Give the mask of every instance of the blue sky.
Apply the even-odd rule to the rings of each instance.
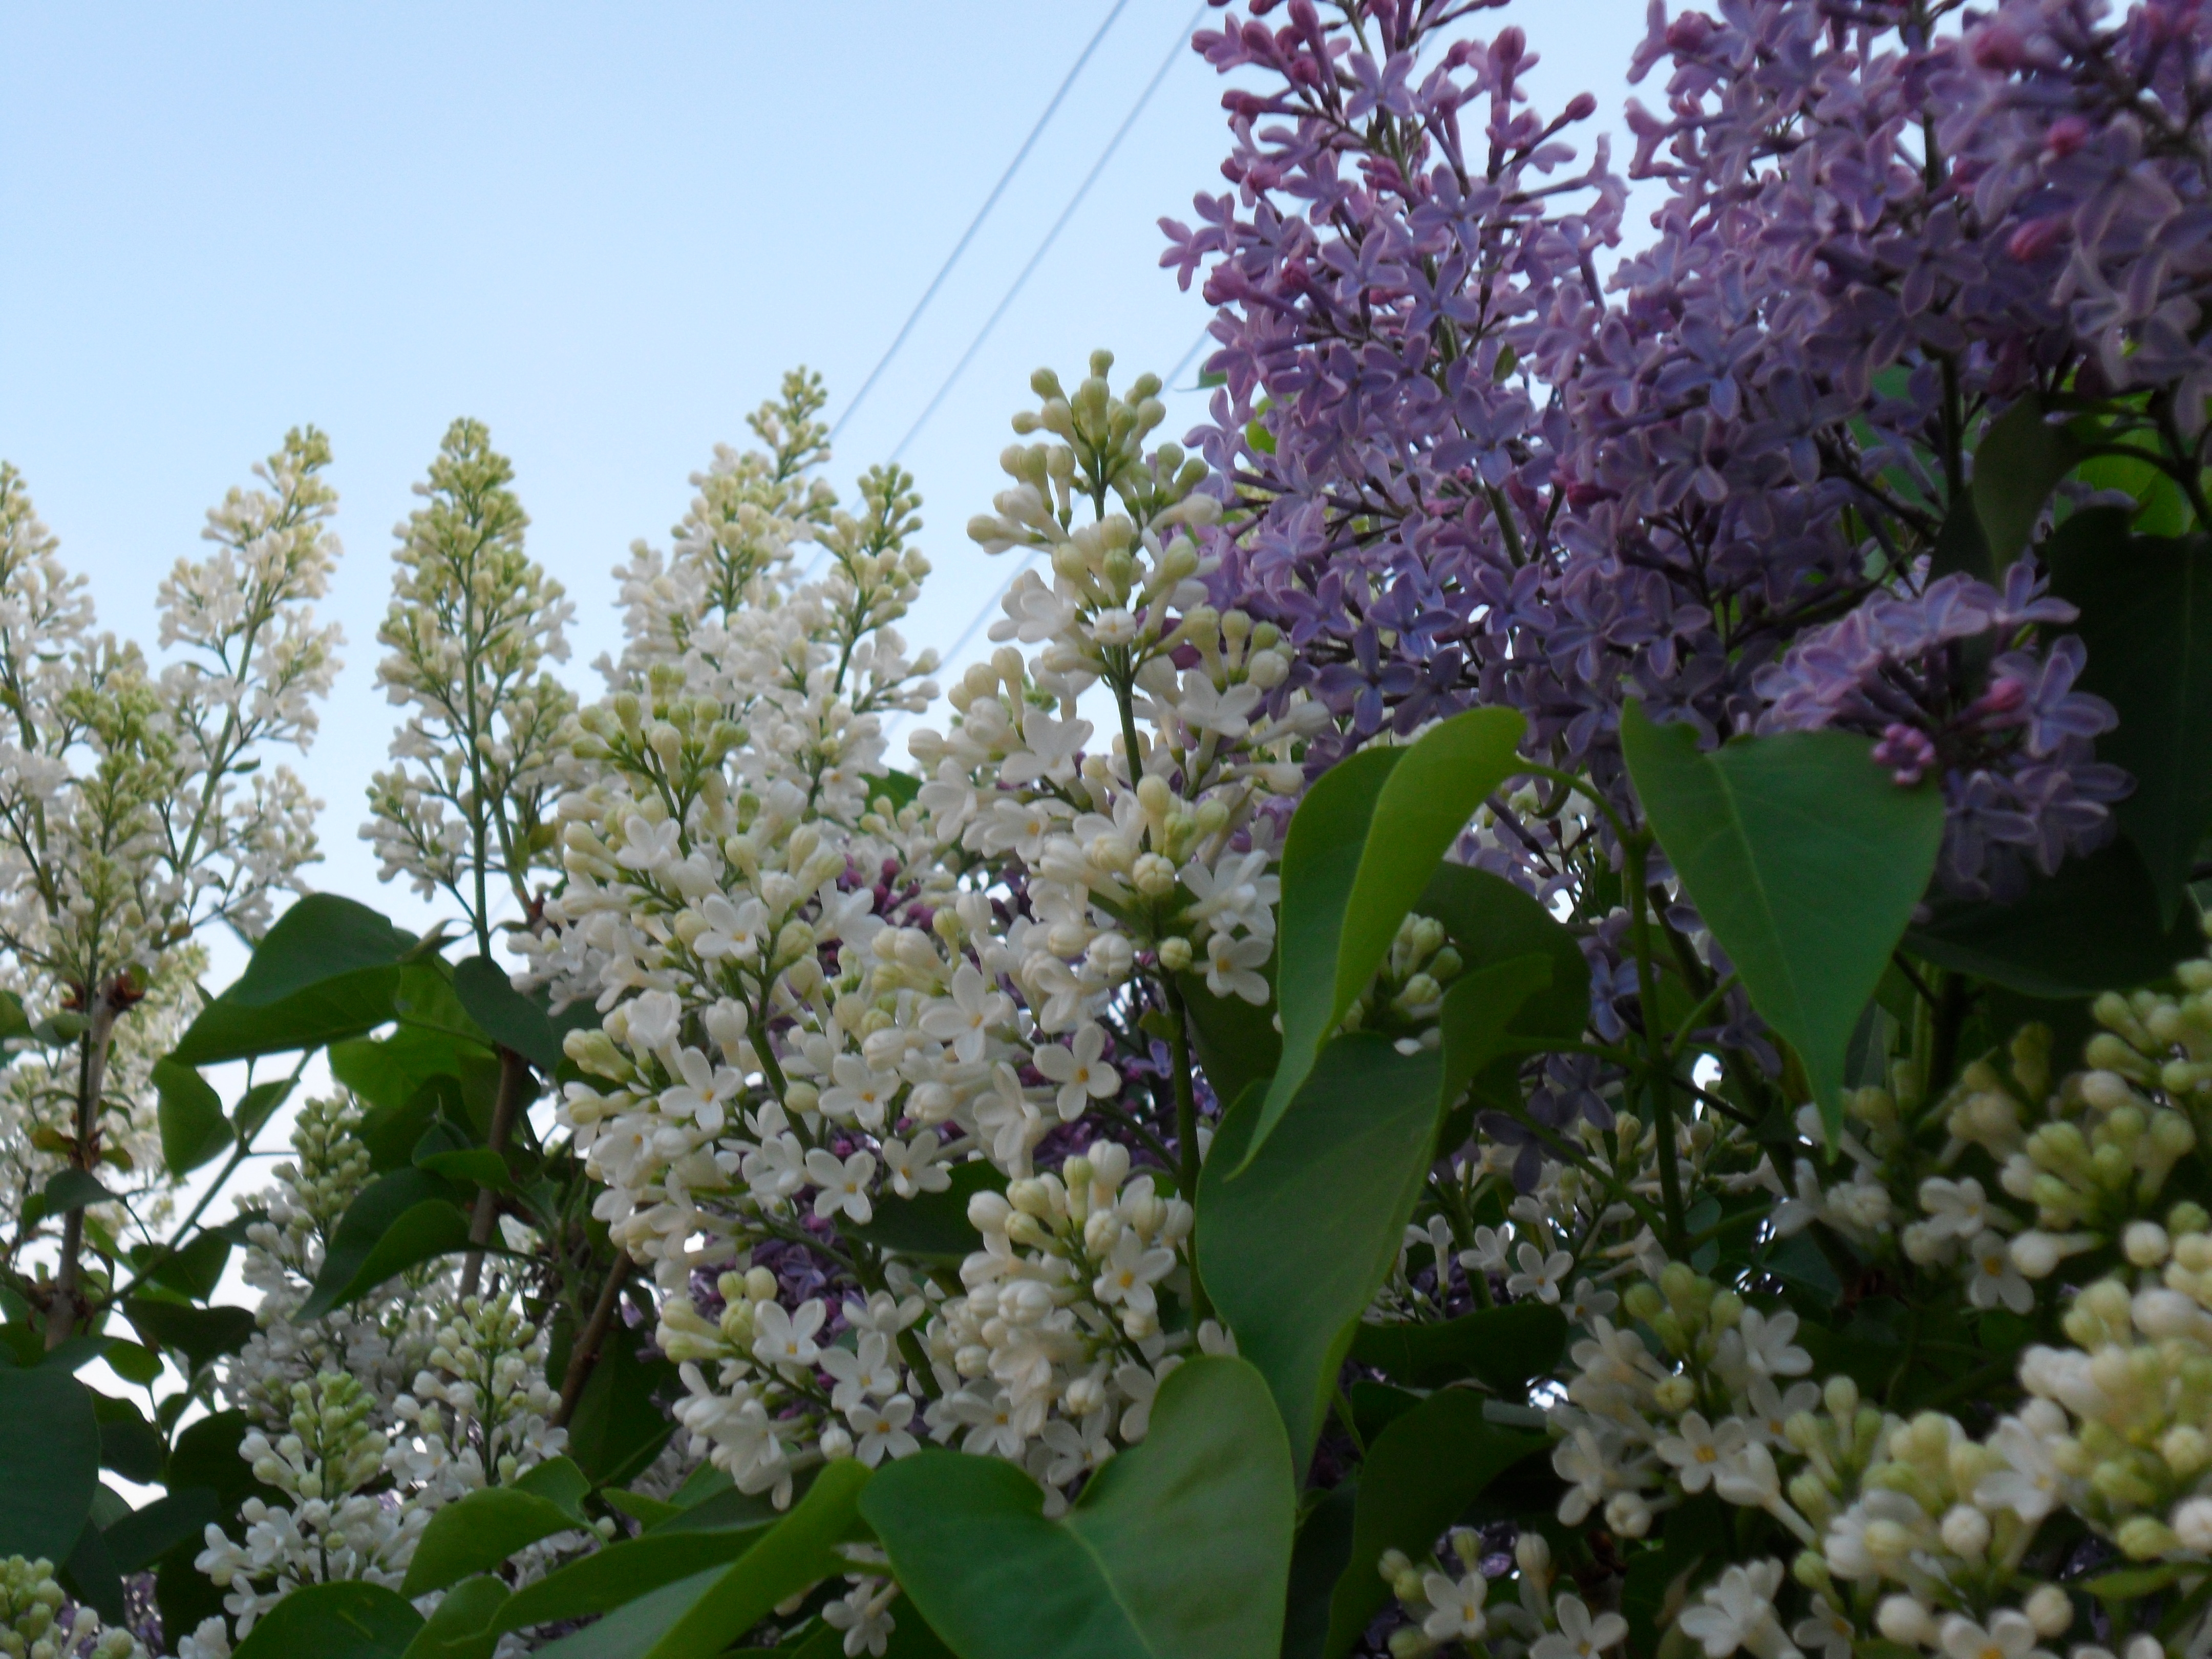
[[[20,466],[69,563],[90,574],[103,625],[153,642],[152,591],[177,556],[197,555],[201,514],[296,422],[331,433],[347,557],[328,607],[347,629],[346,666],[304,772],[327,805],[317,884],[362,896],[419,926],[429,914],[375,877],[355,830],[393,717],[372,685],[394,526],[451,418],[477,416],[515,461],[534,552],[578,600],[573,683],[596,690],[587,663],[620,636],[608,570],[637,536],[664,543],[715,441],[744,442],[743,418],[793,362],[820,369],[841,413],[1112,5],[1112,0],[662,3],[51,5],[0,0],[0,454]],[[906,631],[916,644],[950,644],[1004,575],[960,531],[1000,484],[995,459],[1036,365],[1077,374],[1092,346],[1115,349],[1121,375],[1174,366],[1203,327],[1204,305],[1157,268],[1158,215],[1184,217],[1194,190],[1216,190],[1226,137],[1213,71],[1186,50],[1006,319],[902,459],[919,477],[935,576]],[[836,481],[887,453],[929,402],[1177,40],[1192,0],[1127,0],[1036,148],[840,443]],[[1508,13],[1547,58],[1534,84],[1549,108],[1586,85],[1616,118],[1626,57],[1642,32],[1642,0],[1523,0]],[[1200,412],[1189,395],[1170,404],[1171,432]]]

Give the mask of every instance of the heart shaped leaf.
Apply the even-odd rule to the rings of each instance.
[[[1844,1062],[1852,1033],[1929,882],[1943,833],[1944,801],[1932,781],[1904,788],[1872,757],[1869,740],[1835,730],[1740,738],[1710,751],[1699,750],[1697,732],[1686,725],[1655,725],[1632,701],[1621,715],[1621,748],[1648,820],[1699,914],[1737,970],[1756,1010],[1798,1053],[1831,1134],[1839,1132]]]

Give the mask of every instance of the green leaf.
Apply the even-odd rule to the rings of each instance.
[[[128,1504],[111,1490],[102,1486],[97,1493],[92,1518],[79,1534],[74,1548],[56,1577],[71,1597],[97,1611],[111,1625],[121,1624],[128,1616],[121,1576],[108,1548],[99,1522],[110,1517],[100,1515],[103,1502],[127,1515]]]
[[[538,1650],[534,1659],[640,1659],[716,1582],[724,1570],[717,1566],[649,1590],[620,1604],[592,1624]],[[512,1600],[518,1601],[529,1593],[527,1588]]]
[[[1292,1556],[1282,1652],[1283,1659],[1322,1659],[1328,1630],[1334,1589],[1352,1555],[1358,1489],[1356,1479],[1346,1479],[1316,1502],[1299,1523]]]
[[[20,995],[11,991],[0,991],[0,1043],[29,1038],[33,1034],[33,1026],[26,1012]]]
[[[373,1107],[393,1111],[406,1107],[434,1078],[447,1076],[459,1082],[465,1060],[489,1054],[473,1042],[415,1026],[404,1026],[385,1039],[357,1038],[331,1044],[328,1057],[333,1076]]]
[[[483,1576],[457,1585],[447,1595],[404,1650],[402,1659],[491,1659],[501,1637],[495,1621],[510,1595],[506,1583],[495,1577]]]
[[[556,1534],[574,1530],[580,1523],[576,1516],[548,1498],[510,1487],[485,1487],[437,1510],[422,1534],[400,1589],[410,1600],[447,1588],[470,1576],[495,1568],[515,1552]]]
[[[405,1600],[392,1589],[366,1583],[343,1581],[301,1586],[279,1600],[234,1650],[234,1659],[400,1659],[425,1621]]]
[[[1385,957],[1401,922],[1427,887],[1438,863],[1484,799],[1513,773],[1526,722],[1510,710],[1477,708],[1442,721],[1409,746],[1364,750],[1339,763],[1314,784],[1295,813],[1285,841],[1277,990],[1283,1029],[1281,1055],[1243,1158],[1246,1164],[1265,1146],[1302,1085],[1324,1039],[1335,1029]]]
[[[216,1493],[204,1486],[171,1492],[111,1525],[103,1535],[118,1571],[126,1576],[147,1569],[174,1547],[188,1540],[202,1540],[205,1527],[218,1521],[222,1511]]]
[[[1484,967],[1528,955],[1540,955],[1550,965],[1549,982],[1534,990],[1507,1027],[1514,1034],[1573,1042],[1581,1036],[1589,1021],[1589,967],[1576,934],[1528,892],[1491,872],[1446,862],[1438,866],[1413,909],[1443,924],[1468,969]]]
[[[866,775],[863,779],[871,802],[879,797],[888,798],[892,803],[894,811],[902,810],[917,799],[924,780],[914,775],[891,769],[880,775]]]
[[[1508,1045],[1524,1008],[1552,985],[1553,963],[1545,956],[1531,954],[1498,962],[1463,974],[1447,989],[1439,1019],[1443,1059],[1440,1101],[1448,1109],[1457,1103],[1477,1077],[1509,1053]]]
[[[183,1355],[187,1373],[194,1373],[219,1356],[238,1352],[256,1330],[256,1316],[251,1310],[232,1306],[196,1307],[143,1296],[127,1298],[123,1307],[126,1316],[149,1343]]]
[[[2081,611],[2076,629],[2088,652],[2078,688],[2107,699],[2120,717],[2118,728],[2097,738],[2097,758],[2124,768],[2135,778],[2135,789],[2114,808],[2122,830],[2142,855],[2158,893],[2161,920],[2169,925],[2183,912],[2189,874],[2198,845],[2212,828],[2212,544],[2201,538],[2176,541],[2130,536],[2122,512],[2103,509],[2075,514],[2051,537],[2045,550],[2056,592]]]
[[[65,1168],[51,1176],[42,1189],[45,1202],[43,1213],[50,1216],[64,1214],[94,1205],[113,1201],[114,1197],[93,1174],[82,1170]]]
[[[1346,1653],[1391,1596],[1376,1565],[1385,1549],[1398,1548],[1418,1559],[1432,1547],[1438,1534],[1458,1518],[1498,1474],[1526,1458],[1549,1449],[1547,1436],[1506,1431],[1484,1419],[1482,1396],[1463,1390],[1444,1389],[1392,1423],[1371,1445],[1361,1470],[1350,1559],[1332,1596],[1327,1655],[1332,1659]]]
[[[242,976],[204,1009],[179,1042],[173,1057],[184,1065],[198,1065],[322,1046],[339,1038],[360,1035],[392,1018],[399,967],[416,942],[374,910],[335,895],[314,894],[298,900],[261,939]]]
[[[569,1424],[568,1453],[596,1486],[623,1484],[648,1466],[673,1433],[675,1425],[655,1397],[678,1387],[677,1367],[665,1360],[642,1361],[636,1356],[650,1333],[631,1330],[618,1324],[605,1340]]]
[[[172,1176],[182,1176],[230,1150],[232,1133],[217,1092],[196,1071],[171,1056],[155,1062],[151,1075],[158,1094],[157,1116],[165,1167]]]
[[[1389,1038],[1358,1031],[1329,1042],[1269,1144],[1239,1174],[1231,1174],[1260,1108],[1255,1092],[1239,1101],[1223,1121],[1199,1184],[1195,1243],[1200,1278],[1237,1339],[1238,1352],[1267,1378],[1302,1474],[1320,1430],[1357,1322],[1392,1267],[1432,1157],[1438,1109],[1438,1060],[1433,1051],[1401,1055]]]
[[[1472,1312],[1449,1321],[1427,1324],[1360,1323],[1351,1346],[1352,1358],[1415,1389],[1436,1389],[1473,1376],[1503,1396],[1522,1395],[1528,1380],[1545,1375],[1564,1351],[1567,1332],[1566,1320],[1557,1308],[1534,1301]]]
[[[1278,1659],[1288,1583],[1296,1504],[1290,1450],[1260,1373],[1241,1358],[1197,1358],[1177,1369],[1161,1385],[1146,1440],[1102,1467],[1062,1520],[1044,1519],[1042,1491],[1018,1467],[998,1460],[931,1450],[883,1468],[861,1498],[860,1510],[889,1553],[899,1582],[948,1648],[971,1659]]]
[[[573,1460],[561,1455],[535,1466],[514,1480],[513,1489],[541,1497],[568,1514],[580,1525],[589,1525],[589,1519],[582,1507],[582,1501],[590,1491],[590,1482]]]
[[[456,1203],[457,1190],[449,1183],[427,1171],[407,1168],[378,1178],[356,1196],[338,1224],[313,1292],[294,1317],[302,1321],[315,1319],[372,1290],[396,1274],[441,1255],[467,1249],[470,1218]]]
[[[2155,887],[2133,844],[2118,840],[2083,858],[2069,859],[2053,877],[2036,881],[2012,903],[1936,899],[1929,921],[1908,932],[1909,949],[1938,965],[1989,980],[2029,997],[2054,1000],[2080,999],[2109,989],[2130,988],[2164,978],[2176,963],[2201,953],[2204,940],[2192,914],[2163,926]]]
[[[1836,730],[1740,738],[1705,753],[1688,725],[1655,726],[1632,701],[1621,717],[1622,749],[1649,822],[1704,921],[1734,964],[1756,1009],[1798,1053],[1831,1134],[1839,1132],[1844,1060],[1855,1027],[1929,882],[1943,831],[1943,799],[1933,783],[1902,788],[1872,759],[1869,740]]]
[[[515,991],[507,972],[483,957],[472,957],[454,964],[453,983],[454,994],[474,1022],[500,1043],[522,1055],[549,1078],[562,1065],[564,1030],[575,1022],[555,1018],[549,1011],[544,992],[534,998]]]
[[[939,1192],[918,1194],[909,1200],[890,1195],[877,1201],[872,1219],[865,1224],[848,1224],[844,1229],[878,1248],[913,1260],[957,1264],[968,1255],[982,1248],[981,1237],[968,1220],[968,1204],[974,1195],[986,1190],[1003,1191],[1007,1179],[987,1162],[978,1160],[954,1166],[949,1171],[950,1186]]]
[[[372,908],[334,894],[319,893],[301,897],[283,913],[256,946],[244,974],[217,999],[241,1008],[268,1008],[279,1006],[302,991],[362,970],[395,966],[408,957],[417,941]]]
[[[645,1651],[645,1659],[714,1659],[767,1616],[778,1604],[843,1568],[836,1547],[866,1537],[858,1504],[872,1472],[848,1458],[825,1465],[794,1509],[704,1587],[704,1590]]]
[[[100,1426],[90,1391],[60,1368],[44,1364],[33,1369],[0,1369],[0,1557],[13,1555],[61,1562],[69,1560],[90,1512],[98,1483],[100,1454]]]
[[[1234,1102],[1255,1082],[1264,1082],[1279,1066],[1282,1039],[1274,1024],[1274,1003],[1255,1006],[1237,996],[1217,997],[1209,990],[1203,973],[1186,972],[1176,976],[1183,1000],[1196,1058],[1218,1099]],[[1275,969],[1273,959],[1263,970],[1272,984]]]
[[[277,1053],[320,1048],[339,1039],[359,1036],[392,1018],[392,997],[398,980],[397,968],[378,968],[334,976],[270,1006],[252,1006],[232,1001],[227,993],[207,1006],[187,1030],[171,1056],[182,1064],[199,1066]]]
[[[147,1267],[147,1278],[154,1284],[163,1285],[194,1300],[204,1300],[215,1292],[234,1247],[231,1239],[222,1231],[204,1231],[182,1247],[173,1250],[157,1244],[133,1253],[134,1265]]]
[[[95,1416],[100,1425],[101,1467],[141,1486],[161,1481],[167,1449],[164,1437],[131,1401],[95,1393],[92,1395]],[[136,1348],[136,1345],[116,1343],[114,1348]]]
[[[502,1611],[499,1622],[501,1631],[519,1630],[540,1624],[586,1618],[609,1612],[662,1587],[717,1571],[747,1552],[775,1522],[761,1519],[741,1526],[663,1534],[656,1532],[616,1542],[556,1570],[540,1581],[522,1587]]]
[[[1990,573],[2002,573],[2027,549],[2037,521],[2057,484],[2083,459],[2081,447],[2064,428],[2047,424],[2040,401],[2031,393],[2018,399],[1990,425],[1973,454],[1972,501],[1990,556]]]
[[[260,1495],[267,1501],[281,1501],[281,1495],[258,1483],[238,1449],[250,1426],[243,1411],[233,1410],[213,1414],[185,1427],[178,1435],[168,1458],[167,1481],[173,1491],[198,1486],[214,1491],[225,1514],[236,1510],[246,1497]]]

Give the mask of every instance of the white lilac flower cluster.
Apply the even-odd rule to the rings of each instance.
[[[256,1333],[222,1370],[217,1401],[245,1411],[252,1426],[240,1447],[257,1480],[281,1496],[246,1499],[238,1540],[210,1523],[194,1565],[220,1589],[236,1635],[242,1638],[279,1598],[300,1584],[352,1579],[398,1588],[424,1529],[437,1510],[487,1486],[504,1485],[562,1451],[566,1431],[548,1426],[556,1402],[544,1379],[547,1338],[523,1317],[508,1287],[464,1298],[449,1268],[422,1270],[316,1320],[297,1318],[341,1217],[371,1176],[356,1108],[336,1097],[305,1103],[294,1126],[295,1161],[277,1167],[275,1186],[246,1206],[266,1218],[250,1223],[244,1276],[259,1296]],[[545,1539],[519,1558],[517,1572],[525,1580],[597,1540],[580,1532]],[[228,1653],[228,1636],[218,1620],[191,1636],[204,1659]]]
[[[90,1607],[72,1607],[50,1560],[12,1556],[0,1559],[0,1654],[9,1659],[144,1659],[145,1650],[128,1630],[102,1630],[100,1617]]]
[[[1840,1370],[1820,1376],[1794,1311],[1765,1307],[1676,1259],[1625,1285],[1616,1305],[1566,1303],[1579,1332],[1552,1419],[1564,1525],[1600,1522],[1617,1539],[1656,1536],[1674,1512],[1702,1501],[1763,1512],[1771,1556],[1732,1560],[1668,1615],[1710,1659],[1818,1651],[1839,1659],[1875,1638],[1957,1659],[2027,1659],[2078,1628],[2074,1592],[2082,1561],[2138,1567],[2128,1595],[2188,1590],[2212,1565],[2212,1216],[2196,1202],[2165,1199],[2166,1179],[2198,1142],[2212,1075],[2212,958],[2181,964],[2175,989],[2100,998],[2082,1069],[2053,1081],[2049,1032],[2030,1027],[1928,1102],[1901,1064],[1889,1088],[1861,1090],[1825,1170],[1811,1120],[1793,1192],[1773,1208],[1770,1236],[1778,1246],[1815,1225],[1846,1242],[1875,1291],[1917,1275],[1931,1298],[2028,1324],[2069,1261],[2111,1264],[2058,1291],[2060,1343],[2030,1343],[1962,1385],[1998,1390],[2016,1373],[2018,1404],[1962,1419],[1942,1408],[1887,1411]],[[1391,1644],[1402,1656],[1485,1635],[1480,1580],[1385,1566],[1410,1619]],[[2199,1601],[2179,1602],[2162,1634],[2130,1638],[2130,1659],[2197,1651],[2207,1635]],[[1593,1172],[1547,1159],[1535,1194],[1512,1204],[1512,1224],[1530,1230],[1547,1223],[1545,1196]],[[1577,1254],[1544,1263],[1531,1249],[1512,1293],[1552,1299]],[[1495,1279],[1509,1268],[1501,1232],[1484,1229],[1468,1266]],[[1732,1137],[1685,1133],[1680,1152],[1723,1162]],[[1753,1174],[1724,1185],[1784,1190],[1764,1155]],[[1649,1268],[1656,1252],[1648,1231],[1617,1272]],[[1449,1229],[1431,1224],[1440,1282]],[[1934,1353],[1946,1332],[1915,1334]],[[1581,1155],[1608,1138],[1586,1129]]]
[[[931,1437],[1020,1461],[1060,1487],[1140,1436],[1157,1380],[1200,1338],[1188,1270],[1189,1192],[1208,1133],[1187,1048],[1185,997],[1267,1001],[1280,815],[1303,780],[1291,748],[1319,714],[1301,702],[1282,720],[1258,713],[1290,665],[1280,635],[1206,603],[1204,561],[1186,532],[1217,516],[1202,465],[1172,445],[1144,447],[1162,412],[1151,376],[1115,394],[1105,353],[1072,393],[1047,373],[1003,462],[1015,483],[970,532],[988,549],[1048,555],[1049,579],[1024,568],[1005,592],[997,652],[951,687],[951,728],[913,736],[920,785],[890,773],[881,722],[928,702],[933,656],[910,661],[895,629],[924,574],[908,480],[893,471],[866,475],[858,513],[842,512],[807,471],[827,454],[809,380],[755,418],[769,453],[717,458],[668,557],[641,548],[624,571],[629,636],[610,696],[574,721],[568,748],[579,780],[557,807],[568,878],[528,950],[534,978],[604,1016],[568,1048],[589,1081],[568,1086],[560,1115],[606,1190],[598,1212],[660,1289],[659,1346],[684,1367],[678,1420],[744,1490],[787,1496],[794,1477],[824,1458],[902,1456]],[[875,1225],[889,1207],[929,1200],[982,1235],[964,1262],[905,1256]],[[794,574],[790,549],[811,540],[824,562],[817,580]]]

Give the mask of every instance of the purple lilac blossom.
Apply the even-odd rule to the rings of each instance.
[[[1224,195],[1199,198],[1194,228],[1168,220],[1166,263],[1218,306],[1210,368],[1225,379],[1193,441],[1252,512],[1218,533],[1220,599],[1282,625],[1299,649],[1290,684],[1323,699],[1346,726],[1310,763],[1477,702],[1519,708],[1539,758],[1586,773],[1632,811],[1615,736],[1626,699],[1721,738],[1801,721],[1769,711],[1766,673],[1866,606],[1942,607],[1958,595],[1926,589],[1924,558],[1971,474],[1972,434],[2023,393],[2142,391],[2142,421],[2194,462],[2210,372],[2198,316],[2212,252],[2212,196],[2204,181],[2211,9],[2202,3],[2138,4],[2116,23],[2079,0],[2016,0],[1946,33],[1905,3],[1736,0],[1715,17],[1655,3],[1631,76],[1659,80],[1660,109],[1631,106],[1632,176],[1667,186],[1649,244],[1598,274],[1620,240],[1624,188],[1600,139],[1585,167],[1566,140],[1589,98],[1548,118],[1527,107],[1522,82],[1534,60],[1517,28],[1477,40],[1468,25],[1492,4],[1295,3],[1234,10],[1194,44],[1218,69],[1261,78],[1224,96],[1234,137]],[[2093,758],[2098,708],[2069,689],[2081,659],[2049,603],[2013,632],[1954,640],[1941,701],[1869,726],[1859,705],[1829,718],[1868,732],[1901,778],[1939,767],[1951,811],[1940,880],[1964,893],[2002,891],[2103,837],[2121,781]]]

